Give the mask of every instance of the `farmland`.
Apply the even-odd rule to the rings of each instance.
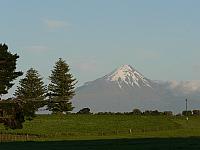
[[[2,124],[0,127],[0,132],[7,134],[23,134],[36,135],[40,136],[49,140],[56,138],[57,139],[71,139],[83,137],[85,139],[90,139],[90,137],[97,139],[104,137],[107,138],[130,137],[139,137],[143,138],[150,137],[181,137],[196,136],[200,135],[200,117],[191,116],[188,121],[183,116],[179,117],[171,116],[173,117],[161,116],[147,116],[125,115],[39,115],[31,121],[25,121],[23,129],[12,130],[12,129],[5,130],[5,128]]]
[[[173,145],[172,143],[178,143],[180,147],[184,144],[189,143],[194,146],[198,147],[199,145],[193,145],[193,142],[198,143],[200,134],[200,117],[196,116],[190,116],[188,122],[184,116],[147,116],[125,115],[39,115],[31,121],[25,121],[23,129],[11,130],[12,129],[5,130],[5,128],[2,124],[0,127],[0,131],[3,136],[9,135],[8,141],[13,136],[19,135],[13,140],[16,141],[35,141],[23,143],[32,145],[39,142],[39,145],[45,144],[49,145],[53,144],[54,145],[61,144],[68,146],[73,143],[77,143],[76,146],[83,144],[88,145],[98,145],[104,147],[109,145],[115,147],[117,143],[126,144],[124,145],[130,146],[130,143],[140,143],[144,146],[142,142],[151,143],[154,147],[156,142],[159,146],[159,144],[164,145],[170,142]],[[12,143],[4,143],[0,145],[4,147],[8,146],[12,147]],[[24,135],[29,135],[25,138],[17,138]],[[14,144],[16,144],[20,146],[20,142]],[[72,143],[68,141],[73,141]]]

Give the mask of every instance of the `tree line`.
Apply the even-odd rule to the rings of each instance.
[[[141,111],[141,110],[137,108],[133,109],[133,111],[129,112],[100,112],[94,113],[90,112],[90,108],[84,108],[82,109],[75,114],[87,114],[104,115],[140,115],[149,116],[147,115],[156,116],[160,115],[169,116],[174,116],[173,112],[171,111],[165,111],[161,112],[163,111],[153,110],[149,110]],[[189,110],[187,111],[181,111],[183,112],[175,115],[176,116],[200,116],[200,110]]]
[[[47,85],[45,85],[43,79],[37,70],[33,68],[31,68],[25,73],[25,77],[19,80],[19,83],[15,91],[14,96],[14,100],[20,101],[23,105],[23,112],[26,118],[30,120],[35,116],[35,112],[40,108],[47,104],[47,110],[52,111],[52,113],[66,113],[73,110],[72,104],[70,100],[72,99],[75,94],[75,85],[77,82],[76,80],[70,72],[69,66],[66,61],[59,57],[59,60],[55,62],[55,64],[52,69],[49,78],[50,83]],[[8,46],[5,44],[0,44],[0,101],[2,96],[8,93],[8,91],[14,84],[14,80],[23,75],[23,71],[16,71],[17,60],[19,56],[8,51]],[[45,102],[48,101],[48,103]]]

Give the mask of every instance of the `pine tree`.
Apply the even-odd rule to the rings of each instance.
[[[8,46],[5,44],[0,44],[0,96],[4,95],[2,94],[7,94],[9,89],[15,84],[11,82],[15,80],[15,79],[23,74],[22,72],[16,72],[16,62],[19,57],[17,54],[12,54],[12,53],[8,51]]]
[[[50,97],[50,101],[48,105],[48,110],[52,111],[54,113],[61,113],[71,111],[73,110],[72,104],[70,101],[73,97],[75,94],[74,85],[75,87],[76,81],[75,83],[76,79],[74,78],[73,78],[72,74],[69,73],[70,70],[68,65],[65,61],[60,58],[55,64],[54,68],[50,77],[50,83],[48,87]]]
[[[19,86],[17,86],[17,90],[16,90],[14,95],[22,101],[23,101],[24,105],[23,107],[24,115],[29,119],[33,119],[31,118],[35,116],[35,111],[39,110],[37,109],[41,107],[42,107],[44,103],[42,102],[45,98],[45,94],[47,91],[46,87],[44,84],[44,83],[37,70],[35,70],[32,68],[30,68],[27,72],[25,78],[21,79],[19,82]]]

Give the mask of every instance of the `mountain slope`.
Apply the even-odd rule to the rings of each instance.
[[[76,95],[74,98],[73,102],[77,111],[83,107],[87,107],[91,108],[91,110],[96,112],[101,111],[112,111],[116,112],[131,111],[135,107],[141,107],[141,102],[143,103],[142,107],[152,108],[153,104],[159,100],[155,90],[154,89],[156,83],[146,78],[135,69],[129,65],[125,65],[121,67],[106,75],[105,76],[94,81],[88,82],[82,86],[76,89]]]
[[[198,98],[200,98],[200,83],[198,86],[198,82],[193,83],[187,82],[175,83],[171,81],[166,82],[156,81],[151,80],[145,77],[135,69],[129,65],[124,65],[106,75],[96,80],[85,83],[84,85],[76,89],[76,94],[73,100],[73,104],[75,107],[75,111],[77,111],[84,107],[89,107],[93,112],[106,111],[119,112],[123,112],[132,111],[134,107],[143,110],[153,109],[164,110],[171,110],[176,112],[184,110],[185,104],[184,102],[185,98],[191,98],[191,108],[198,108],[198,104],[200,105]],[[195,83],[196,87],[193,89],[189,86],[194,85]]]

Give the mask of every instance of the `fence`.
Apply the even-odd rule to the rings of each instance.
[[[22,141],[35,141],[40,139],[42,137],[37,135],[22,134],[10,134],[0,133],[0,142],[7,142]]]

